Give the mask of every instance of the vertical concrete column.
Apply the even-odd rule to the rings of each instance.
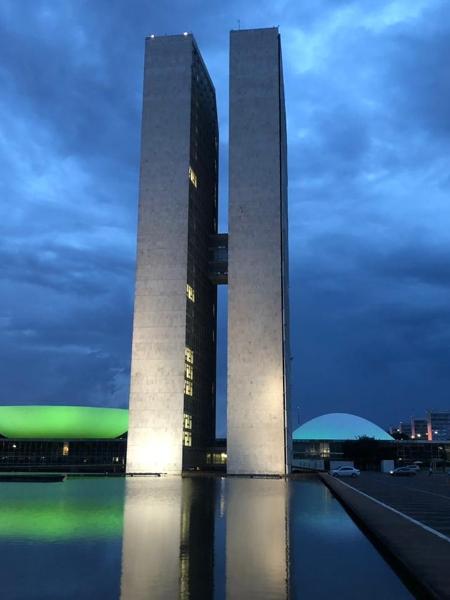
[[[210,235],[217,233],[217,171],[218,135],[215,90],[194,39],[190,34],[147,38],[145,58],[136,282],[131,377],[127,464],[127,473],[159,473],[180,474],[183,468],[204,465],[206,458],[206,448],[214,438],[215,408],[215,365],[216,289],[208,275]]]
[[[148,37],[146,41],[143,101],[136,283],[133,334],[127,464],[127,473],[181,473],[182,466],[185,344],[186,330],[186,298],[188,231],[191,94],[191,77],[193,46],[192,36]]]
[[[228,394],[227,431],[228,472],[232,474],[286,474],[289,469],[289,386],[288,297],[286,135],[280,42],[277,28],[231,32],[230,71],[229,200],[228,327]]]

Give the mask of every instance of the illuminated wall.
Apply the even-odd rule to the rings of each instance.
[[[288,430],[289,391],[288,289],[286,140],[281,53],[278,29],[231,31],[230,80],[229,241],[228,270],[228,472],[235,474],[283,474],[288,472],[290,435]]]
[[[215,92],[192,35],[151,37],[146,40],[136,283],[131,376],[127,471],[131,473],[180,473],[183,468],[205,466],[207,446],[213,444],[215,412],[216,284],[227,279],[212,277],[210,251],[217,233],[217,169],[218,137]],[[277,28],[231,32],[230,79],[230,138],[228,274],[228,471],[237,474],[286,474],[289,469],[290,452],[289,411],[289,380],[286,131],[280,41]]]
[[[130,420],[128,438],[127,473],[180,473],[182,468],[197,463],[206,443],[212,441],[214,424],[215,340],[215,289],[207,278],[208,236],[216,231],[217,193],[217,120],[214,91],[192,35],[147,37],[145,58],[137,260],[130,395]]]

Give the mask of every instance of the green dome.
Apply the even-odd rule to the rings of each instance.
[[[128,431],[128,410],[115,408],[100,408],[80,406],[34,406],[0,406],[0,436],[15,439],[61,439],[65,440],[74,439],[115,439]]]

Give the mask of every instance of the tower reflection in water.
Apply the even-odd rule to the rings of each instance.
[[[226,599],[233,600],[260,598],[283,599],[288,597],[288,509],[287,482],[283,479],[274,480],[268,479],[227,479],[227,517],[226,540]]]
[[[132,478],[127,480],[124,521],[121,592],[122,600],[181,598],[200,599],[226,598],[235,600],[265,597],[276,598],[288,598],[288,567],[287,488],[285,480],[193,478],[168,478]],[[227,533],[223,534],[223,518]]]

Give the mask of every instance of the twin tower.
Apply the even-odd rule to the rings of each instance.
[[[229,234],[218,233],[218,125],[215,90],[192,34],[146,38],[145,53],[136,280],[127,460],[127,472],[179,474],[184,470],[205,467],[208,449],[215,443],[217,285],[228,284],[227,470],[230,475],[283,475],[289,472],[290,452],[289,411],[289,347],[286,130],[280,37],[277,28],[232,31],[230,35]]]

